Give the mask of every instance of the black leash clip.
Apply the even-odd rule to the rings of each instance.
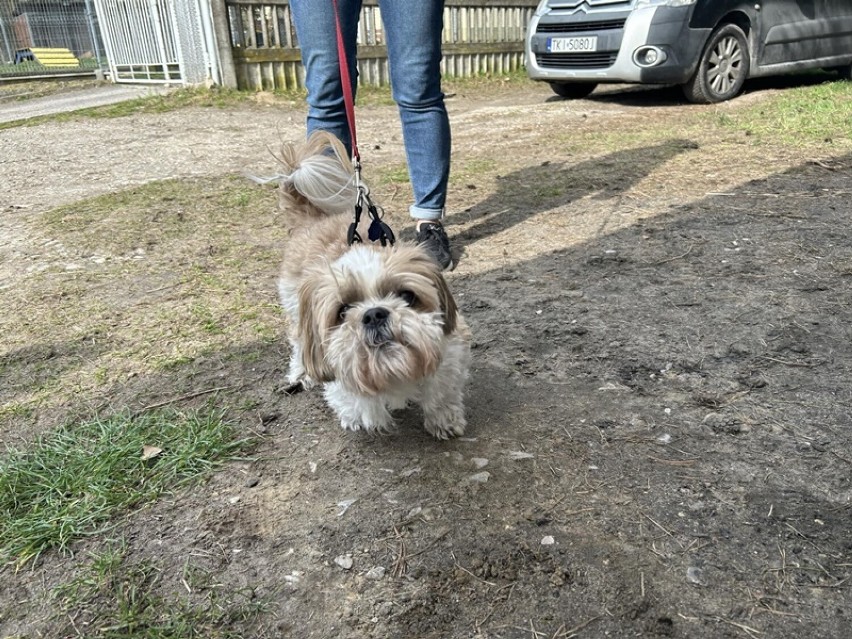
[[[360,203],[355,204],[355,221],[349,225],[347,236],[347,242],[349,246],[351,246],[356,243],[364,243],[357,229],[359,224],[362,211],[362,207]]]
[[[395,242],[395,236],[389,225],[382,221],[383,211],[378,206],[374,204],[369,194],[369,188],[360,181],[360,166],[356,163],[355,170],[355,177],[357,192],[355,207],[355,217],[354,222],[350,224],[347,234],[347,241],[350,246],[356,243],[364,243],[357,229],[359,225],[364,205],[366,205],[368,214],[372,221],[368,229],[368,239],[372,242],[379,241],[384,248],[389,244],[393,246]]]
[[[368,210],[372,221],[368,230],[368,237],[372,242],[379,241],[384,248],[388,243],[392,246],[395,242],[395,236],[392,230],[381,218],[376,206],[370,202],[368,206]]]

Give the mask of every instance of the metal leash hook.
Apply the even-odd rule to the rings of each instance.
[[[365,205],[372,221],[368,229],[368,239],[373,242],[379,241],[384,248],[389,243],[392,247],[395,242],[395,236],[389,225],[382,221],[383,209],[380,214],[380,208],[371,200],[369,187],[361,179],[361,170],[360,163],[356,157],[354,164],[354,177],[357,195],[355,205],[355,221],[350,225],[347,235],[347,241],[350,246],[355,243],[364,243],[357,229]]]
[[[357,229],[362,214],[365,195],[368,197],[368,190],[361,180],[361,168],[357,156],[354,160],[354,178],[356,190],[356,196],[354,208],[355,216],[354,222],[350,224],[347,234],[347,242],[350,246],[356,243],[364,243]]]

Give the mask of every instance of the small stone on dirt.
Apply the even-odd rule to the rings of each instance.
[[[722,434],[739,434],[747,431],[748,429],[743,428],[743,424],[735,417],[714,412],[711,412],[704,417],[702,421],[705,425],[709,426],[715,433]]]
[[[687,579],[690,583],[697,584],[703,584],[703,572],[700,568],[694,567],[689,567],[687,570]]]
[[[337,505],[341,510],[337,513],[337,517],[342,517],[348,510],[357,500],[355,499],[346,499],[348,500],[343,500],[337,503]]]
[[[490,473],[486,471],[482,471],[484,472],[477,473],[468,477],[468,481],[475,483],[486,483],[490,477]]]
[[[411,509],[407,514],[405,519],[410,520],[416,517],[422,513],[422,507],[416,506]]]
[[[334,559],[334,563],[344,570],[348,571],[353,567],[354,563],[353,559],[351,555],[340,555]]]
[[[379,580],[383,578],[385,574],[386,570],[383,566],[375,566],[366,572],[366,578],[372,580]]]

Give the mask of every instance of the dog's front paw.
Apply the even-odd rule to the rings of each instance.
[[[362,431],[383,434],[389,433],[394,425],[393,418],[387,409],[382,398],[361,396],[348,390],[337,380],[326,384],[324,393],[326,400],[338,417],[342,428],[349,431]]]
[[[316,385],[315,381],[302,371],[295,372],[292,372],[287,375],[287,389],[296,389],[296,392],[303,390],[307,391],[312,389]]]
[[[465,431],[466,423],[462,407],[449,407],[442,410],[427,414],[424,421],[424,427],[427,432],[439,440],[445,440],[463,435]]]
[[[308,391],[315,387],[317,384],[314,380],[306,375],[304,375],[297,381],[305,391]]]
[[[294,395],[303,391],[308,391],[315,386],[315,382],[308,377],[304,376],[297,378],[292,378],[288,376],[286,385],[281,388],[282,392],[287,395]]]
[[[290,358],[287,376],[287,382],[288,388],[297,389],[296,393],[301,390],[307,391],[312,389],[317,383],[309,377],[302,363],[301,346],[297,341],[292,344],[293,353]]]
[[[389,434],[393,429],[393,420],[381,421],[368,420],[362,417],[353,419],[343,417],[340,422],[343,429],[349,431],[361,431],[383,435]]]

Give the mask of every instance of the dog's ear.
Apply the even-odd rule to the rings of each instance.
[[[457,305],[443,276],[440,272],[436,270],[434,278],[435,286],[438,292],[440,304],[444,317],[443,331],[445,335],[450,335],[456,330],[458,315],[458,310]]]
[[[323,324],[325,320],[320,309],[313,306],[317,301],[315,277],[308,277],[303,283],[299,291],[299,320],[297,334],[302,346],[302,364],[307,375],[316,382],[326,382],[333,381],[334,377],[333,371],[326,361],[323,346],[326,328]]]
[[[391,269],[397,272],[409,272],[416,276],[417,285],[411,284],[412,289],[424,297],[430,297],[433,289],[437,294],[438,306],[443,316],[443,331],[446,336],[456,332],[458,321],[458,308],[440,268],[433,258],[426,253],[422,246],[416,247],[402,247],[395,250],[391,255]],[[428,286],[429,291],[419,292],[416,286]]]

